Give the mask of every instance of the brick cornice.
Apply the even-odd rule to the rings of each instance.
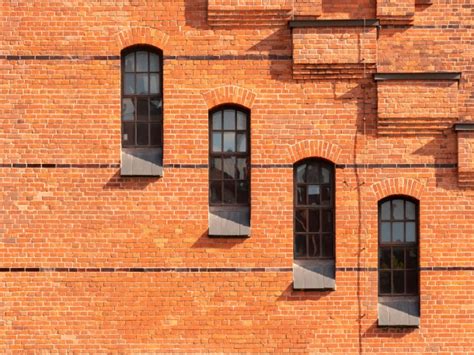
[[[216,106],[229,103],[233,104],[237,104],[245,107],[251,109],[254,103],[256,97],[255,93],[247,89],[237,86],[230,85],[218,87],[201,93],[207,105],[208,109],[210,109]]]
[[[152,27],[138,26],[134,26],[115,33],[115,42],[117,46],[117,51],[119,52],[123,49],[133,45],[140,44],[145,44],[154,46],[162,50],[164,50],[169,39],[169,35],[157,29]]]
[[[338,145],[330,143],[320,140],[305,140],[297,143],[288,147],[288,163],[294,163],[298,161],[306,158],[315,157],[323,158],[337,164],[340,155],[342,150]]]
[[[416,199],[420,200],[422,196],[425,186],[419,181],[414,179],[401,177],[395,178],[389,178],[373,184],[372,187],[373,192],[378,200],[380,200],[386,197],[393,195],[404,195],[416,198]]]

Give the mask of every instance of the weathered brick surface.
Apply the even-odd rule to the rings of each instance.
[[[458,165],[459,182],[460,186],[470,188],[474,187],[474,133],[470,132],[458,132],[458,157],[459,167]]]
[[[286,24],[254,27],[232,24],[223,29],[209,25],[207,0],[147,1],[143,0],[31,1],[3,0],[0,16],[0,185],[0,352],[114,352],[125,353],[214,352],[387,353],[470,353],[474,347],[473,309],[474,189],[458,184],[458,172],[472,172],[472,138],[465,133],[381,136],[377,121],[379,115],[402,115],[407,120],[424,116],[453,120],[457,109],[460,121],[474,119],[474,101],[472,95],[472,2],[435,0],[431,6],[417,6],[413,27],[381,27],[378,38],[370,28],[363,57],[385,72],[416,71],[462,71],[461,83],[385,83],[378,87],[370,78],[295,81],[292,60],[304,58],[292,53],[292,35]],[[160,178],[123,178],[119,177],[120,149],[120,50],[137,42],[155,45],[164,51],[164,176]],[[293,172],[290,164],[312,155],[336,162],[336,292],[293,292],[291,271],[293,248]],[[251,109],[251,194],[252,236],[247,239],[208,239],[208,109],[223,103],[236,103]],[[406,194],[420,200],[421,327],[417,329],[381,329],[377,327],[377,201],[392,194]],[[311,39],[299,46],[308,48],[319,65],[360,62],[360,30],[323,30],[326,46],[315,52]],[[376,1],[322,1],[321,18],[375,18]],[[216,268],[211,270],[178,270],[139,272],[140,268]],[[114,268],[137,268],[133,273]]]
[[[415,0],[377,0],[377,17],[383,21],[383,23],[409,23],[412,21],[415,14]]]

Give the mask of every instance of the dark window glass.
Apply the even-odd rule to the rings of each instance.
[[[412,201],[398,197],[398,198],[387,199],[379,204],[379,291],[380,295],[415,295],[419,293],[419,286],[418,282],[419,274],[418,245],[418,218],[417,213],[418,207],[416,203]]]
[[[162,55],[160,51],[150,47],[141,46],[133,48],[124,52],[122,56],[122,123],[122,147],[162,147],[163,123],[162,86]]]
[[[294,216],[294,230],[295,246],[294,257],[300,259],[334,258],[334,173],[334,165],[321,159],[308,159],[294,166],[294,201],[295,205]],[[304,235],[307,247],[304,254],[296,249],[298,239],[302,238]]]
[[[212,111],[209,116],[210,132],[209,136],[210,169],[209,175],[210,183],[210,201],[211,205],[237,205],[248,206],[250,201],[249,136],[249,112],[237,108],[229,107],[225,107]],[[218,191],[212,186],[217,186],[217,181],[222,190]]]

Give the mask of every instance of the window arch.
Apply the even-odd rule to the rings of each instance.
[[[122,97],[122,111],[121,115],[122,125],[122,147],[139,148],[162,148],[163,137],[163,101],[162,86],[163,72],[162,68],[163,62],[163,58],[162,51],[151,46],[138,45],[128,48],[122,51],[121,59],[122,69],[122,83],[121,87]]]
[[[334,259],[335,255],[335,211],[334,164],[328,161],[317,158],[310,158],[295,164],[294,169],[294,259]]]
[[[379,201],[379,211],[378,215],[379,225],[379,296],[386,296],[419,295],[419,205],[417,200],[404,196],[392,196]]]

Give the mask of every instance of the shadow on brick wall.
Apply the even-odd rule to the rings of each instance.
[[[309,300],[318,301],[330,295],[333,291],[323,291],[293,290],[293,283],[290,283],[278,298],[277,301],[283,302],[288,301],[307,301]]]
[[[118,170],[109,180],[103,187],[104,190],[143,190],[147,188],[151,184],[160,180],[160,177],[122,177],[120,174],[120,170]]]
[[[243,244],[246,239],[244,238],[210,238],[208,235],[208,230],[206,230],[194,243],[191,247],[193,248],[212,249],[231,249],[238,245]]]
[[[192,27],[198,29],[210,29],[207,20],[207,0],[185,0],[185,22],[187,26]]]

